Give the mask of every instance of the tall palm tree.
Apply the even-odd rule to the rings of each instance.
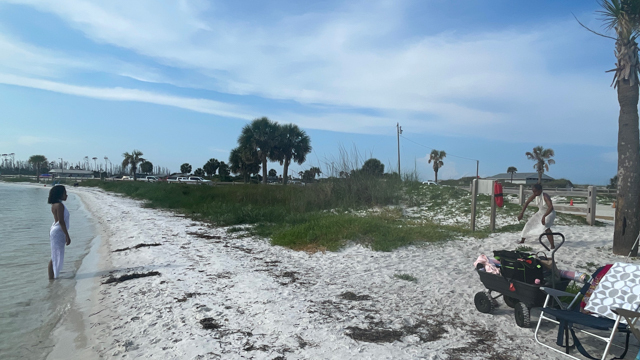
[[[514,173],[516,173],[518,171],[516,167],[510,166],[512,167],[508,167],[507,172],[511,174],[511,183],[513,183],[513,177]]]
[[[287,124],[279,127],[278,143],[276,145],[274,153],[274,157],[283,165],[283,174],[286,174],[283,178],[283,185],[286,185],[288,181],[287,175],[289,166],[292,161],[300,165],[306,161],[306,156],[311,152],[312,148],[310,144],[310,139],[304,130],[301,130],[297,125],[291,124]]]
[[[239,146],[244,149],[256,152],[262,164],[263,180],[264,185],[267,181],[267,160],[279,161],[276,152],[276,148],[279,142],[279,126],[277,122],[273,122],[266,117],[255,119],[250,123],[244,126],[238,139]]]
[[[638,45],[637,40],[640,33],[640,0],[600,0],[602,10],[598,11],[604,21],[606,30],[615,30],[615,45],[616,67],[612,70],[614,74],[613,85],[617,90],[618,99],[620,110],[618,121],[618,184],[613,245],[613,253],[618,254],[628,254],[633,249],[633,256],[637,254],[637,249],[632,248],[640,230],[640,167],[640,139],[638,110],[639,90],[639,78],[640,62],[638,56]]]
[[[229,158],[230,170],[235,174],[239,174],[243,176],[243,182],[248,183],[251,175],[256,174],[260,172],[260,160],[257,155],[257,153],[249,149],[238,147],[231,150]]]
[[[48,162],[47,158],[43,155],[32,155],[28,160],[29,163],[36,167],[37,182],[39,183],[40,175],[40,168],[42,164],[46,164]]]
[[[431,151],[428,163],[434,162],[433,163],[433,169],[435,173],[435,182],[437,183],[438,179],[437,174],[438,176],[438,171],[444,164],[442,160],[446,157],[446,152],[437,150],[435,150],[435,149]]]
[[[136,173],[138,165],[146,160],[142,157],[143,153],[138,150],[134,150],[130,155],[128,152],[123,153],[124,158],[122,164],[122,168],[124,169],[128,166],[130,166],[130,171],[133,175],[134,181],[137,180]]]
[[[534,168],[538,174],[538,184],[541,184],[543,174],[545,170],[549,172],[549,165],[555,164],[555,160],[551,159],[554,155],[554,150],[550,149],[545,149],[541,146],[533,147],[533,152],[525,152],[528,159],[535,161]]]

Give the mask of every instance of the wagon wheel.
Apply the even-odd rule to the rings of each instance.
[[[526,328],[530,327],[530,311],[529,307],[525,304],[521,302],[517,302],[515,306],[515,316],[516,324],[520,327]]]
[[[517,299],[504,295],[503,298],[506,305],[512,308],[515,308],[517,303],[519,302]]]
[[[494,309],[494,303],[491,297],[488,292],[477,292],[474,298],[474,302],[476,307],[479,312],[484,313],[491,313]]]

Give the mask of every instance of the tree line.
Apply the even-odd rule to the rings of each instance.
[[[217,171],[222,180],[231,173],[241,176],[244,182],[249,182],[251,177],[262,173],[262,183],[267,183],[268,176],[277,176],[275,169],[267,170],[267,161],[279,162],[283,167],[283,184],[286,185],[288,181],[289,166],[293,163],[301,165],[306,161],[306,157],[312,150],[311,141],[306,132],[294,124],[280,124],[265,117],[261,117],[244,126],[237,140],[237,146],[230,151],[228,163],[214,158],[209,159],[202,167],[195,170],[193,175],[200,176],[206,175],[213,176]],[[312,173],[314,178],[320,173],[319,168],[313,168],[302,173],[301,177],[309,177]],[[183,163],[180,168],[181,173],[191,173],[193,167],[187,163]]]

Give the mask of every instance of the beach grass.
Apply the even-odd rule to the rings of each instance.
[[[468,191],[450,186],[424,185],[407,175],[402,182],[398,176],[373,177],[369,176],[353,176],[345,179],[329,178],[306,186],[254,185],[243,184],[216,186],[121,181],[107,182],[96,180],[82,182],[80,186],[94,186],[145,201],[146,206],[153,208],[169,209],[186,215],[194,219],[229,228],[229,233],[247,231],[252,234],[270,238],[273,244],[300,250],[338,250],[350,242],[359,243],[379,251],[389,251],[406,245],[449,240],[467,236],[481,238],[488,236],[488,229],[480,227],[474,233],[469,230],[469,222],[471,197]],[[518,205],[505,200],[504,208],[498,208],[498,215],[513,222],[522,208]],[[558,213],[556,223],[563,225],[586,225],[586,218],[576,215]],[[477,203],[478,215],[487,218],[490,207],[490,196],[479,194]],[[523,226],[520,222],[507,223],[495,232],[520,232]],[[447,224],[434,220],[438,216],[445,219],[458,219]],[[531,216],[537,210],[530,206],[524,218]]]
[[[346,213],[344,214],[314,214],[307,217],[305,221],[279,228],[275,227],[271,230],[272,244],[298,249],[303,249],[311,245],[318,245],[329,250],[338,250],[348,241],[352,241],[369,246],[374,250],[381,251],[389,251],[406,245],[447,240],[467,236],[487,236],[484,232],[473,233],[468,229],[456,226],[445,226],[432,223],[415,222],[391,219],[387,217],[374,215],[366,216],[359,216]]]
[[[253,225],[245,229],[257,235],[271,238],[273,244],[298,249],[326,249],[332,251],[339,249],[349,242],[356,242],[380,251],[389,251],[406,245],[453,239],[462,236],[485,237],[487,232],[472,232],[463,226],[444,226],[425,221],[404,220],[400,209],[391,207],[399,204],[420,187],[420,183],[403,181],[396,177],[357,177],[348,179],[325,179],[321,182],[304,186],[237,185],[215,186],[137,182],[131,181],[108,182],[98,181],[84,181],[81,186],[92,186],[146,201],[146,207],[175,210],[195,219],[208,222],[218,226],[230,226],[233,232],[239,231],[237,225]],[[367,211],[376,207],[382,210],[375,212]]]

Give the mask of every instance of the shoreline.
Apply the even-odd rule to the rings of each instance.
[[[24,317],[20,317],[20,331],[29,331],[18,337],[8,337],[3,345],[14,346],[16,350],[14,354],[9,346],[9,357],[19,356],[23,353],[29,353],[28,358],[46,359],[56,346],[57,340],[53,335],[65,320],[74,320],[82,319],[74,304],[79,289],[77,276],[91,251],[93,244],[100,240],[97,236],[92,215],[79,196],[70,191],[70,197],[67,205],[73,214],[71,234],[75,245],[66,249],[64,268],[59,280],[52,282],[46,278],[46,264],[50,258],[48,237],[39,236],[48,230],[47,223],[51,223],[51,215],[45,200],[49,189],[32,183],[9,183],[1,182],[3,188],[13,192],[31,194],[29,199],[36,202],[33,215],[29,213],[24,213],[29,222],[22,225],[22,229],[39,229],[36,235],[25,234],[30,237],[13,239],[23,240],[35,247],[32,251],[27,247],[24,267],[20,268],[26,272],[20,277],[24,283],[15,289],[17,293],[25,293],[18,297],[18,304],[10,298],[5,305],[9,307],[8,317],[15,317],[14,312],[28,311]],[[40,272],[40,261],[43,265],[44,273]],[[11,223],[9,228],[20,225]],[[33,256],[29,257],[29,252],[35,252]],[[39,194],[35,199],[33,194]],[[43,199],[42,208],[40,203]],[[34,321],[29,320],[32,316]]]

